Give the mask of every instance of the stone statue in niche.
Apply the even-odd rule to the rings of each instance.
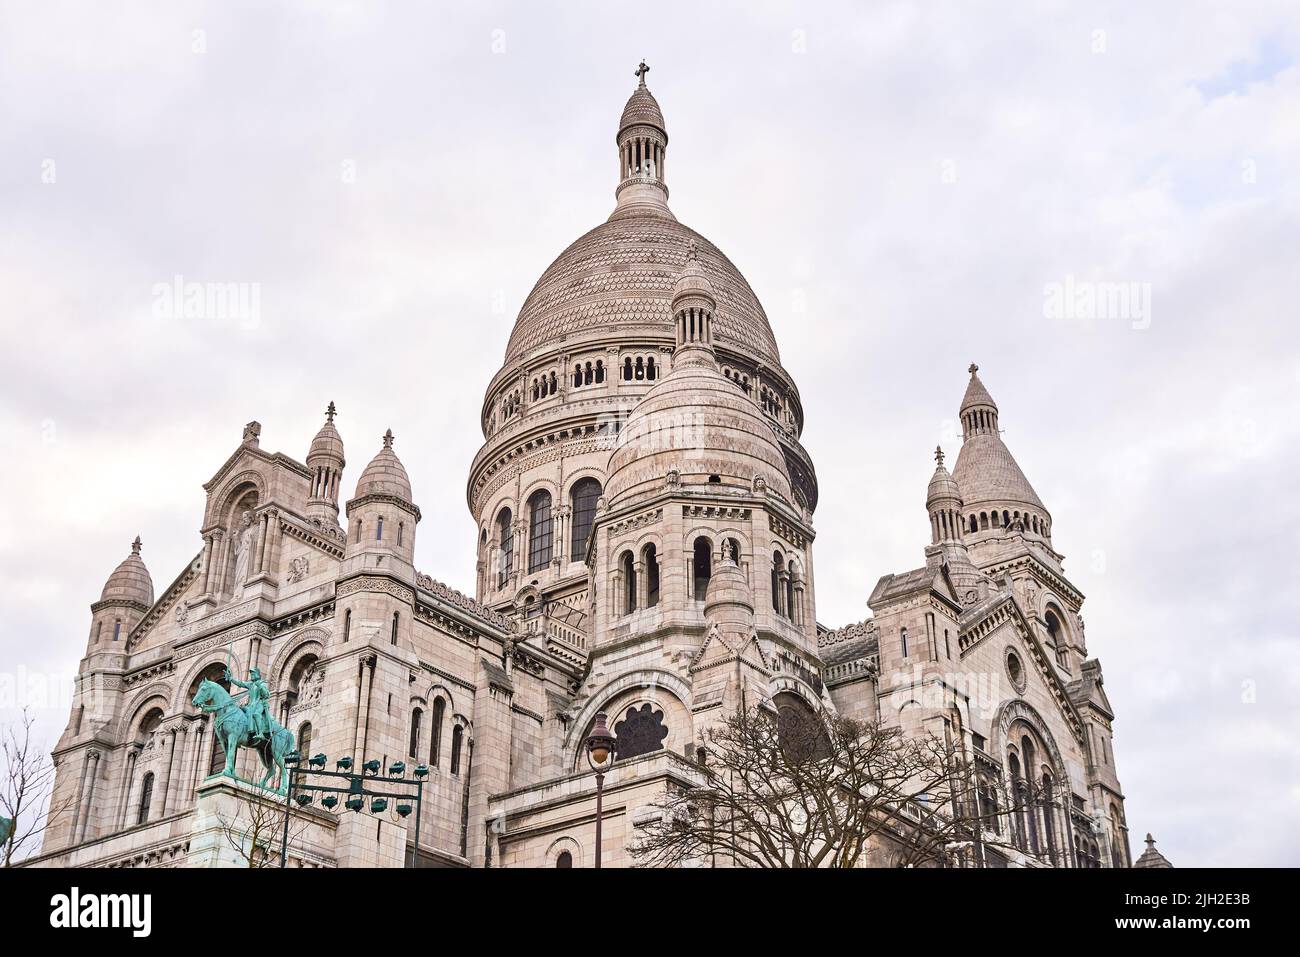
[[[310,568],[309,558],[305,555],[291,559],[289,563],[289,573],[287,579],[288,583],[299,583],[308,575]]]
[[[250,571],[252,546],[254,531],[251,511],[246,510],[241,514],[240,525],[235,542],[235,560],[232,596],[232,600],[237,600],[242,597],[245,583]]]
[[[616,737],[615,753],[618,760],[623,760],[661,750],[669,731],[664,723],[664,712],[647,702],[639,707],[629,707],[622,719],[615,723],[613,730]]]

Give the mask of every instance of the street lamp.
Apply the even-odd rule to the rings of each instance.
[[[596,772],[596,801],[595,866],[598,870],[601,866],[602,846],[603,786],[604,776],[614,762],[615,737],[611,734],[607,726],[607,715],[603,712],[598,712],[595,716],[592,730],[583,743],[588,764]]]

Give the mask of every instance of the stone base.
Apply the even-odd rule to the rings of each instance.
[[[284,802],[283,797],[238,779],[225,776],[215,776],[207,779],[199,787],[193,816],[188,861],[189,867],[250,867],[247,855],[255,842],[264,849],[268,857],[278,864],[282,835]],[[242,854],[235,844],[244,848]]]

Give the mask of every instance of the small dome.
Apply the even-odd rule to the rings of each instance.
[[[667,135],[663,114],[656,99],[647,88],[644,75],[648,69],[643,62],[638,72],[640,78],[638,86],[627,102],[621,117],[617,136],[621,136],[624,130],[633,125],[650,125]]]
[[[977,375],[978,366],[972,363],[968,370],[971,376],[959,410],[962,414],[975,407],[990,408],[996,411],[998,407],[988,391]]]
[[[609,461],[605,496],[612,507],[631,495],[662,489],[671,471],[676,471],[682,485],[717,484],[753,488],[759,478],[775,493],[791,502],[792,494],[784,457],[774,430],[757,406],[736,384],[723,376],[710,352],[695,347],[688,358],[679,349],[671,372],[651,389],[633,409],[621,431]]]
[[[944,466],[944,455],[941,448],[936,448],[936,469],[927,489],[926,504],[930,506],[942,500],[954,501],[959,505],[963,502],[959,486]]]
[[[154,599],[153,587],[151,577],[140,555],[142,543],[138,535],[132,545],[132,552],[117,567],[109,577],[101,594],[101,601],[113,600],[138,602],[146,606],[152,606]]]
[[[392,449],[393,435],[390,429],[385,435],[383,447],[360,474],[354,498],[360,498],[370,495],[387,495],[394,496],[406,502],[412,502],[412,492],[409,478],[404,467]]]
[[[324,456],[343,461],[344,457],[343,441],[333,422],[336,411],[334,403],[330,401],[326,414],[327,419],[312,441],[307,458],[308,462],[317,457]]]
[[[706,299],[712,304],[716,305],[716,298],[713,287],[698,259],[697,242],[692,238],[688,244],[687,260],[674,286],[673,293],[674,305],[680,299],[691,296],[698,296]]]

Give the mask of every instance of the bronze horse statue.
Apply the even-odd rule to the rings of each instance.
[[[193,704],[205,713],[213,714],[214,733],[225,752],[226,758],[223,774],[236,778],[234,767],[238,747],[253,747],[267,770],[260,787],[265,788],[277,769],[280,773],[280,789],[283,793],[287,788],[285,757],[295,748],[293,733],[269,718],[270,732],[263,742],[253,742],[252,720],[224,688],[209,679],[203,679],[193,699]]]

